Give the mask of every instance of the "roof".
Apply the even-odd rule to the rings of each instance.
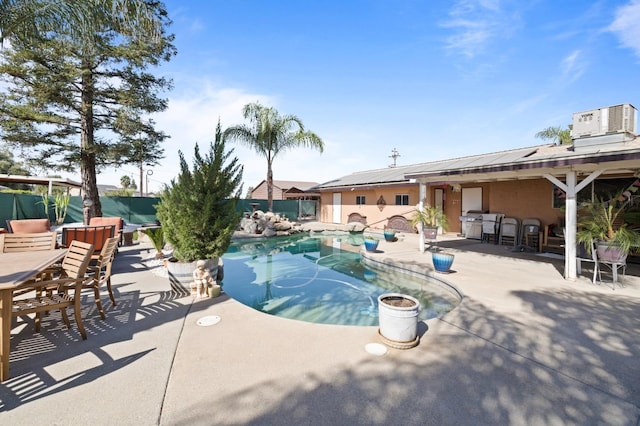
[[[310,188],[317,186],[318,184],[317,182],[297,181],[273,180],[273,185],[278,188],[285,192],[293,189],[297,189],[301,191],[305,191]],[[254,189],[258,187],[263,184],[266,184],[266,180],[262,180]]]
[[[51,185],[56,186],[62,186],[70,188],[81,188],[83,184],[64,178],[42,177],[34,176],[14,175],[4,174],[0,174],[0,182],[6,182],[21,183],[43,185],[47,186]]]
[[[633,137],[622,142],[602,139],[600,144],[585,143],[582,139],[571,145],[563,145],[547,144],[490,153],[389,168],[357,172],[319,185],[312,189],[320,191],[345,187],[368,186],[382,186],[404,184],[417,180],[424,182],[458,182],[539,177],[545,174],[560,175],[570,169],[588,173],[610,164],[617,171],[636,172],[640,170],[640,137]],[[596,138],[582,138],[591,140]]]

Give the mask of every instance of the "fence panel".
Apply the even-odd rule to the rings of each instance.
[[[157,221],[155,205],[160,202],[160,198],[152,197],[108,197],[102,196],[100,200],[102,205],[103,216],[118,216],[123,218],[126,223],[139,224],[153,223]],[[4,225],[8,219],[45,218],[45,214],[40,195],[5,193],[0,193],[0,228]],[[300,217],[315,217],[317,208],[315,201],[303,200],[274,200],[274,212],[285,216],[291,220],[296,220]],[[83,222],[82,198],[78,196],[72,196],[69,203],[65,223]],[[255,204],[257,210],[268,211],[268,200],[240,199],[237,205],[237,210],[241,212],[252,212]],[[54,216],[53,207],[50,203],[49,217],[53,224]]]
[[[14,207],[15,209],[14,202],[15,198],[13,193],[0,193],[0,228],[6,228],[6,221],[15,218],[13,217]]]

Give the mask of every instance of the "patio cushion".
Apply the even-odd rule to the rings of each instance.
[[[18,220],[7,220],[7,224],[10,232],[15,233],[19,233],[23,234],[30,233],[36,233],[49,232],[51,231],[49,219],[22,219]]]

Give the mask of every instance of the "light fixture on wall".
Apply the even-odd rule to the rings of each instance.
[[[461,185],[459,184],[451,184],[452,192],[461,192]]]

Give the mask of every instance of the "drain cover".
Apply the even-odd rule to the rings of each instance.
[[[386,346],[382,344],[378,343],[370,343],[365,345],[365,349],[368,353],[379,356],[386,354],[387,350]]]
[[[220,322],[221,318],[219,316],[213,315],[211,316],[206,316],[201,318],[197,321],[197,325],[200,326],[204,326],[202,327],[214,325]]]

